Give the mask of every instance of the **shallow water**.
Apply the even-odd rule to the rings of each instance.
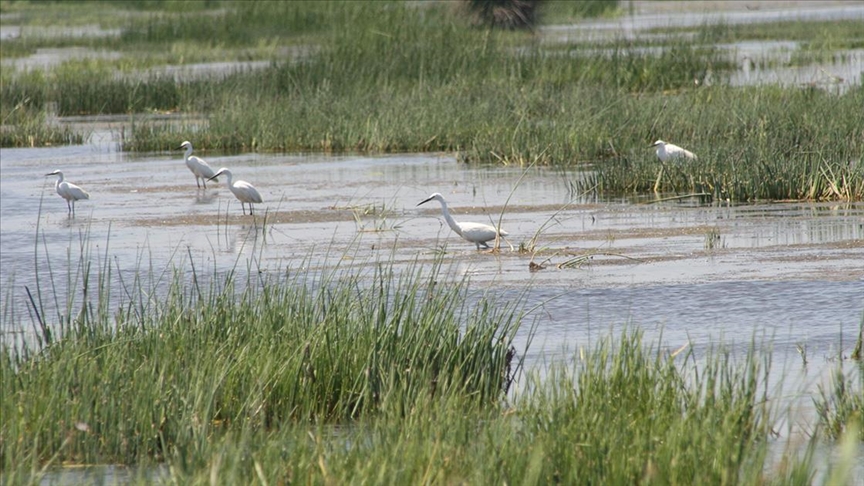
[[[552,306],[558,319],[567,319],[587,306],[627,308],[635,325],[706,323],[716,332],[717,311],[730,316],[730,310],[767,288],[776,289],[730,320],[749,334],[785,323],[771,306],[810,301],[816,314],[827,317],[789,331],[803,341],[823,325],[825,333],[837,333],[845,325],[849,343],[864,306],[864,203],[771,203],[735,206],[708,206],[676,202],[641,204],[624,201],[571,200],[567,183],[579,175],[532,168],[520,182],[521,168],[472,168],[444,155],[357,156],[239,155],[201,154],[215,167],[230,166],[236,177],[252,182],[265,197],[254,217],[241,215],[239,204],[221,182],[199,190],[180,153],[133,155],[116,152],[111,144],[2,151],[2,243],[0,281],[12,296],[10,306],[19,317],[27,312],[19,289],[35,286],[35,271],[67,269],[68,254],[77,259],[84,244],[95,259],[113,259],[123,270],[136,271],[140,264],[160,270],[187,257],[213,268],[228,268],[251,257],[261,268],[276,271],[306,258],[316,264],[328,264],[333,255],[344,255],[339,264],[363,266],[376,258],[400,262],[431,261],[445,245],[448,259],[479,288],[509,292],[530,288],[545,295],[562,294]],[[510,251],[506,244],[500,254],[481,252],[457,237],[444,223],[437,204],[415,205],[433,191],[444,193],[457,219],[492,222],[501,217],[511,245],[535,248],[535,252]],[[68,218],[65,202],[52,191],[55,178],[42,175],[57,168],[91,193],[91,200],[77,203],[76,217]],[[602,327],[627,321],[627,314],[596,315],[593,324]],[[658,321],[636,310],[659,306]],[[529,268],[532,262],[543,267],[537,272]]]

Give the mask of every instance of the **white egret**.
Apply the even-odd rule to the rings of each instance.
[[[204,189],[206,189],[206,180],[211,179],[216,180],[214,171],[208,163],[202,159],[196,156],[192,156],[193,148],[192,144],[188,141],[184,141],[178,149],[185,149],[184,159],[187,166],[196,178],[196,185],[200,188],[199,178],[201,179],[204,185]]]
[[[657,140],[651,147],[656,147],[656,152],[657,156],[663,163],[671,160],[698,160],[697,155],[676,145],[665,142],[661,140]]]
[[[56,170],[45,175],[45,177],[55,175],[59,177],[55,185],[55,189],[58,195],[59,195],[66,200],[69,214],[74,215],[74,209],[75,201],[83,199],[90,199],[90,194],[80,187],[64,180],[64,175],[60,170]]]
[[[261,196],[254,186],[247,182],[241,180],[233,181],[231,171],[226,168],[220,168],[210,179],[214,179],[218,176],[224,174],[227,179],[227,184],[230,190],[241,203],[241,208],[245,216],[245,208],[244,203],[248,203],[250,207],[250,215],[252,215],[252,203],[262,203],[263,201]]]
[[[662,164],[668,161],[698,160],[698,157],[693,153],[676,145],[665,142],[661,140],[657,140],[651,147],[656,147],[656,154]],[[655,182],[654,191],[659,193],[659,187],[664,167],[661,167]]]
[[[449,212],[447,204],[443,196],[439,193],[435,193],[416,205],[419,206],[432,200],[437,200],[441,205],[444,218],[452,230],[464,239],[475,244],[479,251],[481,244],[485,248],[489,248],[487,242],[493,240],[499,236],[503,239],[509,234],[506,231],[500,230],[491,225],[481,223],[469,222],[460,223],[454,220]]]

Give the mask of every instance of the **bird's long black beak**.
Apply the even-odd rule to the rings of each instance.
[[[431,201],[429,200],[435,199],[432,197],[430,197],[426,199],[417,204],[417,206],[419,206],[425,203]]]
[[[220,174],[217,174],[212,177],[207,179],[210,181],[216,180],[219,175]]]

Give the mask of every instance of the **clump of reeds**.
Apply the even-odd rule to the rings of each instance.
[[[846,364],[844,355],[839,356],[838,365],[831,375],[828,387],[819,385],[819,395],[815,402],[820,424],[830,438],[838,439],[849,433],[856,434],[860,441],[864,441],[864,362],[861,361],[864,344],[864,317],[863,315],[854,347],[850,357],[852,363]]]
[[[55,461],[130,463],[163,459],[226,433],[277,428],[287,423],[339,423],[389,414],[405,417],[428,402],[447,401],[458,395],[465,404],[490,405],[501,399],[512,378],[505,370],[514,365],[510,343],[519,325],[517,308],[482,299],[469,301],[464,281],[447,279],[436,265],[431,269],[411,268],[399,273],[387,262],[370,265],[370,272],[299,272],[289,269],[290,279],[262,279],[253,268],[245,281],[232,273],[211,280],[193,270],[191,284],[187,272],[176,271],[170,281],[158,286],[143,276],[124,277],[122,302],[111,300],[109,268],[78,267],[70,292],[83,292],[84,300],[70,299],[55,319],[36,302],[43,331],[29,344],[3,343],[0,353],[4,394],[1,400],[4,468]]]
[[[173,481],[185,483],[218,482],[234,483],[252,477],[263,483],[385,481],[440,484],[539,483],[584,481],[597,484],[638,482],[751,483],[813,477],[814,459],[809,455],[799,458],[794,450],[783,456],[783,467],[769,465],[770,429],[776,418],[765,389],[768,360],[751,353],[736,361],[725,351],[677,355],[661,351],[645,343],[638,332],[628,332],[616,337],[609,336],[570,365],[557,364],[533,376],[505,405],[481,406],[463,395],[451,394],[417,402],[408,414],[389,410],[343,426],[285,420],[265,429],[245,420],[219,424],[223,432],[212,431],[208,436],[173,446],[166,455]]]

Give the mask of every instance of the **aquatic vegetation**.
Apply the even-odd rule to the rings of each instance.
[[[45,110],[34,107],[38,102],[26,98],[8,108],[4,106],[0,111],[0,118],[2,122],[0,129],[0,147],[35,147],[55,145],[80,144],[84,142],[88,135],[67,125],[47,120],[48,117]]]
[[[841,355],[837,366],[831,376],[828,386],[819,386],[819,396],[814,400],[820,423],[825,430],[827,436],[833,439],[839,439],[848,434],[856,436],[860,441],[864,441],[864,362],[862,362],[862,340],[864,340],[864,316],[862,316],[859,332],[854,348],[850,356],[851,362],[845,363],[844,356]]]
[[[439,269],[412,268],[400,274],[384,262],[371,266],[370,273],[287,271],[288,279],[260,277],[253,268],[244,282],[233,274],[209,283],[193,269],[193,284],[179,271],[163,286],[149,288],[137,274],[128,284],[128,300],[114,301],[106,285],[114,271],[105,266],[91,274],[89,265],[77,276],[85,296],[93,301],[73,302],[54,319],[39,300],[33,303],[42,327],[37,339],[29,344],[3,342],[1,363],[3,373],[2,436],[17,438],[3,443],[4,470],[27,464],[57,460],[132,462],[165,459],[177,449],[183,454],[193,444],[224,432],[276,428],[285,423],[337,423],[389,414],[402,416],[430,401],[459,399],[459,404],[489,404],[501,399],[517,366],[510,343],[519,324],[515,307],[481,300],[468,304],[464,281],[436,284]],[[67,441],[77,423],[88,432]]]

